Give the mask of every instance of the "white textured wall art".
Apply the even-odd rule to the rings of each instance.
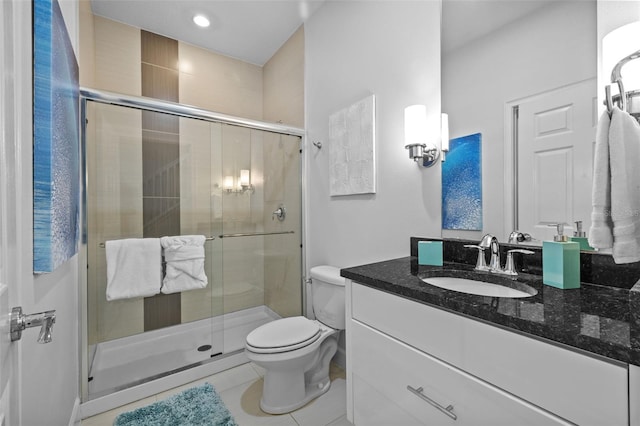
[[[375,193],[375,98],[373,94],[349,107],[332,114],[329,118],[330,187],[330,196]]]

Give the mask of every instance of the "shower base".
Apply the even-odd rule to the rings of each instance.
[[[93,354],[89,375],[88,399],[92,400],[109,394],[212,361],[218,356],[243,350],[247,333],[261,325],[280,317],[265,305],[215,317],[147,332],[98,344],[89,351]],[[203,346],[212,346],[205,351]]]

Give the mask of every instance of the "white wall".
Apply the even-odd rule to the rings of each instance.
[[[321,263],[344,267],[409,255],[409,236],[440,236],[441,219],[440,164],[428,170],[420,168],[410,160],[404,146],[403,131],[404,107],[418,103],[427,104],[430,121],[430,132],[434,141],[439,141],[440,92],[440,1],[358,1],[354,2],[326,2],[305,25],[305,93],[308,181],[306,187],[307,207],[307,268]],[[371,94],[376,95],[377,194],[336,197],[329,197],[329,155],[328,122],[329,115]],[[311,141],[322,141],[323,147],[319,151],[311,145]]]
[[[57,317],[53,332],[53,341],[48,344],[37,344],[38,329],[25,330],[21,341],[17,342],[21,365],[20,413],[21,417],[19,424],[32,426],[41,425],[68,425],[77,406],[79,391],[79,353],[78,268],[77,256],[64,264],[53,273],[36,276],[32,274],[33,227],[32,222],[32,116],[31,2],[16,0],[15,4],[20,24],[15,29],[14,36],[22,48],[17,60],[22,73],[16,77],[21,95],[17,102],[21,146],[17,154],[18,165],[15,187],[18,198],[16,225],[16,265],[19,291],[12,295],[12,306],[21,305],[27,314],[55,309]],[[77,44],[78,7],[76,1],[62,1],[62,11],[75,48]]]
[[[446,238],[455,236],[480,239],[483,233],[492,233],[505,242],[507,236],[504,231],[504,181],[505,159],[503,154],[505,131],[505,103],[596,76],[596,54],[595,43],[596,7],[593,1],[577,2],[576,1],[552,3],[528,16],[484,37],[443,55],[442,102],[443,112],[449,113],[450,137],[454,138],[478,132],[482,133],[483,221],[483,232],[472,233],[456,231],[443,233]],[[495,5],[499,8],[501,2],[496,0]]]

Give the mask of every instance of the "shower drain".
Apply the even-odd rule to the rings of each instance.
[[[212,346],[207,344],[208,345],[203,345],[197,348],[198,351],[203,352],[210,350],[211,350]]]

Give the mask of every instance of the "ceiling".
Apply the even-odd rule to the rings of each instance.
[[[265,64],[293,33],[323,4],[324,0],[91,0],[92,8],[94,14],[201,47],[228,56],[261,66]],[[193,23],[192,18],[197,13],[206,15],[212,24],[207,28],[200,28]]]
[[[325,0],[91,0],[92,8],[94,14],[179,40],[228,56],[261,66],[265,64],[300,26],[323,4]],[[487,34],[494,30],[517,20],[554,0],[443,0],[442,51],[446,52]],[[198,13],[206,15],[212,23],[208,28],[197,27],[191,19]]]
[[[443,0],[442,17],[442,51],[447,52],[457,48],[469,42],[485,36],[497,29],[515,22],[556,0]]]

